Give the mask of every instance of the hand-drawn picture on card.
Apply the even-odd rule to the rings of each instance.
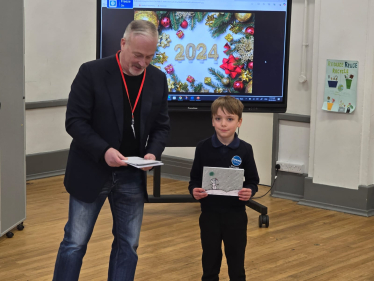
[[[326,111],[344,113],[352,113],[356,108],[357,92],[358,70],[358,61],[332,60],[327,60],[326,71],[325,85],[324,98],[322,109]]]

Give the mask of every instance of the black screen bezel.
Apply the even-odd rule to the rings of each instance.
[[[288,91],[288,81],[289,59],[290,40],[291,18],[292,4],[292,0],[284,0],[287,1],[286,33],[285,52],[284,70],[283,91],[283,100],[280,102],[268,102],[264,103],[247,101],[242,101],[244,108],[244,112],[273,113],[285,113],[287,109]],[[186,101],[178,102],[180,101],[168,101],[170,111],[210,111],[210,108],[212,101],[202,101],[198,102]],[[101,52],[101,22],[102,18],[101,14],[102,6],[102,0],[97,0],[97,22],[96,26],[97,30],[96,47],[96,58],[100,60]],[[175,95],[177,93],[173,92],[169,94]]]

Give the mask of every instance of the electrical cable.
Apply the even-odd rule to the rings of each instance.
[[[263,195],[258,197],[252,197],[249,199],[258,199],[263,197],[267,195],[272,189],[273,188],[277,178],[277,173],[280,168],[280,166],[278,163],[275,167],[276,171],[275,172],[275,176],[274,181],[272,185],[268,191]]]

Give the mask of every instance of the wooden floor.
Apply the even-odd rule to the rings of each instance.
[[[267,196],[257,201],[269,207],[270,228],[258,228],[258,213],[247,208],[248,219],[248,242],[246,256],[246,266],[247,280],[263,281],[268,280],[351,280],[355,281],[366,280],[374,280],[374,217],[368,218],[302,206],[294,202]],[[62,184],[63,176],[29,181],[27,187],[27,217],[24,231],[14,230],[15,235],[11,240],[4,236],[0,238],[0,280],[51,280],[57,251],[63,236],[63,228],[67,220],[68,208],[68,196]],[[198,219],[200,211],[198,203],[164,204],[146,204],[139,249],[139,259],[135,281],[150,281],[199,280],[201,275],[199,228]],[[112,238],[111,229],[112,222],[109,206],[106,202],[98,220],[83,263],[80,280],[106,280],[109,256]],[[174,194],[186,193],[187,183],[170,179],[162,179],[162,194]],[[220,280],[228,280],[227,267],[223,260]],[[260,187],[259,194],[263,194],[269,187]]]

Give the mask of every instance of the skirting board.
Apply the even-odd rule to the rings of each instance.
[[[313,179],[305,174],[302,175],[279,171],[277,177],[272,193],[273,198],[274,197],[291,200],[298,201],[298,204],[313,207],[336,211],[357,215],[369,217],[374,215],[374,185],[366,186],[359,186],[358,189],[350,189],[313,183]]]
[[[60,175],[64,174],[69,150],[68,149],[64,150],[33,154],[26,155],[26,180],[30,180]]]
[[[313,183],[313,179],[310,177],[305,178],[304,191],[304,198],[299,201],[299,204],[302,205],[337,211],[357,215],[369,217],[374,215],[374,185],[366,186],[359,186],[358,189],[350,189]]]
[[[26,180],[30,180],[60,175],[64,174],[69,151],[68,149],[64,150],[34,154],[26,155]],[[162,171],[161,175],[164,177],[171,178],[184,181],[189,181],[190,172],[192,165],[192,160],[177,157],[169,156],[163,156],[162,159],[164,165],[161,170]]]

